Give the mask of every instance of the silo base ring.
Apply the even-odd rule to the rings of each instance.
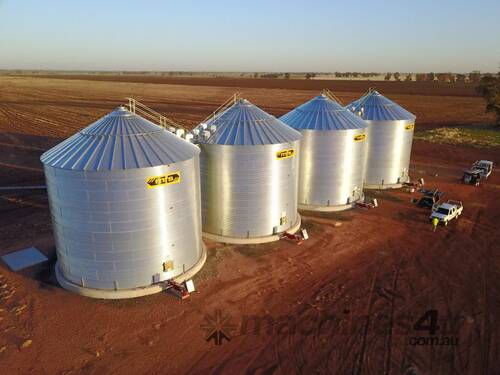
[[[232,244],[259,244],[272,242],[280,240],[283,232],[273,235],[261,237],[253,237],[247,238],[237,237],[233,237],[217,235],[211,233],[203,232],[203,237],[208,240],[216,242]],[[286,231],[286,232],[294,234],[300,229],[301,225],[301,216],[297,212],[297,219],[295,224]]]
[[[165,290],[165,284],[162,283],[154,284],[148,286],[130,289],[106,290],[83,287],[72,282],[65,278],[60,269],[59,265],[59,261],[57,261],[55,267],[55,273],[58,283],[65,289],[78,294],[88,297],[102,299],[120,299],[135,298],[158,293]],[[207,250],[205,245],[202,241],[202,253],[200,258],[196,264],[184,273],[173,278],[173,281],[180,283],[193,277],[196,273],[200,271],[204,264],[207,258]]]
[[[331,212],[342,211],[354,208],[357,202],[363,201],[363,198],[362,198],[349,204],[341,205],[329,206],[311,205],[299,204],[298,207],[300,210],[307,211],[327,212]]]
[[[401,183],[397,183],[395,184],[364,184],[363,188],[365,189],[372,190],[380,190],[393,189],[397,189],[402,188],[403,185]]]

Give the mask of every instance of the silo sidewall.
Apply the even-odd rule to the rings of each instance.
[[[202,144],[201,162],[203,231],[209,233],[222,236],[244,238],[262,237],[285,231],[297,222],[297,202],[299,159],[299,140],[280,144],[235,146],[231,145]],[[277,153],[286,150],[293,150],[294,156],[278,159]]]
[[[349,129],[347,130],[302,130],[299,184],[299,204],[310,206],[337,206],[350,204],[359,199],[362,192],[367,144],[367,129]]]
[[[401,121],[366,121],[368,124],[368,145],[367,160],[365,178],[365,184],[372,185],[385,185],[396,184],[406,182],[408,175],[409,166],[413,136],[413,121],[403,120]]]
[[[149,168],[111,171],[74,171],[45,166],[45,171],[58,260],[62,274],[69,281],[88,288],[103,289],[129,289],[151,285],[153,280],[162,281],[176,276],[193,267],[202,256],[199,161],[197,157],[174,164]],[[180,182],[148,188],[148,179],[170,175],[180,173]]]

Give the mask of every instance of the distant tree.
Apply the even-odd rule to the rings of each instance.
[[[288,73],[284,73],[284,78],[286,79],[290,79],[290,73],[286,72]]]
[[[477,83],[480,82],[481,78],[481,73],[478,71],[474,71],[470,73],[469,74],[469,82],[473,83]]]
[[[261,74],[260,77],[263,78],[269,78],[274,79],[279,78],[280,74],[276,73],[264,73],[266,74]]]
[[[435,79],[435,75],[432,71],[431,73],[428,73],[427,76],[427,80],[430,81],[434,81]]]
[[[445,82],[446,80],[446,73],[436,73],[436,77],[439,82]]]
[[[409,82],[407,81],[412,81],[412,74],[410,73],[406,75],[405,80],[405,81]]]
[[[436,73],[436,75],[435,75],[438,81],[441,82],[454,83],[455,81],[455,75],[452,73]]]
[[[396,81],[400,81],[400,74],[399,72],[395,72],[394,74],[394,78]]]
[[[418,82],[422,82],[427,80],[427,74],[423,73],[417,73],[415,79]]]
[[[342,73],[338,72],[335,72],[334,74],[336,78],[338,78],[342,77]]]
[[[387,82],[388,81],[391,79],[392,73],[387,73],[384,78]]]
[[[310,73],[306,73],[305,78],[307,79],[309,79],[314,76]]]
[[[259,76],[259,74],[258,73],[254,73],[253,76],[253,78],[258,78]]]
[[[456,74],[456,82],[461,83],[465,83],[465,78],[466,78],[465,74]]]
[[[477,92],[483,97],[486,103],[486,112],[490,113],[494,113],[496,117],[496,122],[497,126],[500,126],[500,71],[497,75],[493,75],[489,74],[484,76],[480,79],[479,84],[476,88]]]

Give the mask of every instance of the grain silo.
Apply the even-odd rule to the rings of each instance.
[[[235,97],[234,103],[206,122],[209,126],[199,141],[201,149],[201,174],[203,230],[205,238],[228,243],[259,243],[277,240],[282,232],[294,232],[300,228],[300,217],[297,211],[297,199],[300,133],[287,126],[273,116],[265,112],[246,100]]]
[[[301,132],[302,136],[301,142],[298,203],[300,209],[327,211],[333,211],[351,208],[358,201],[363,198],[363,183],[367,144],[366,135],[367,125],[363,120],[346,109],[335,100],[328,92],[324,93],[301,105],[280,118],[284,123]]]
[[[120,107],[46,152],[41,157],[45,172],[57,254],[56,274],[59,282],[65,288],[87,296],[101,298],[130,298],[162,291],[166,280],[182,281],[189,278],[201,268],[206,258],[206,252],[201,235],[201,216],[199,170],[199,148],[147,120]]]
[[[394,102],[383,96],[371,88],[366,94],[345,107],[365,120],[368,125],[368,153],[364,187],[370,189],[398,188],[405,182],[409,182],[409,164],[416,116],[412,114]]]

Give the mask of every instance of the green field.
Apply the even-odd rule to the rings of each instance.
[[[458,127],[447,127],[429,130],[415,132],[414,138],[420,140],[436,143],[458,144],[469,145],[479,147],[493,147],[500,146],[500,128],[498,127],[474,125],[476,126]]]

